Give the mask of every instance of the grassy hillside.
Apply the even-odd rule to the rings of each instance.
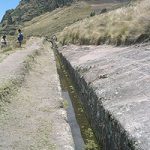
[[[64,29],[61,33],[59,37],[61,42],[64,44],[70,43],[79,44],[100,44],[105,43],[118,44],[116,45],[123,44],[129,44],[142,41],[150,37],[150,6],[150,1],[148,0],[141,0],[132,5],[115,10],[101,15],[97,15],[93,17],[89,18],[87,18],[68,27]]]
[[[24,22],[32,20],[34,17],[38,16],[47,12],[50,12],[56,9],[57,8],[70,5],[73,1],[74,0],[20,0],[18,6],[14,9],[7,10],[0,23],[1,23],[3,28],[2,29],[0,32],[7,34],[14,35],[16,30],[17,27],[18,29],[18,26],[23,24]]]
[[[69,26],[86,18],[90,17],[91,12],[95,11],[97,15],[99,13],[100,13],[102,9],[106,8],[108,10],[116,9],[116,8],[120,7],[125,3],[116,2],[112,2],[112,0],[108,3],[104,2],[98,1],[90,1],[86,2],[80,1],[82,2],[75,3],[68,7],[66,6],[62,8],[59,8],[53,11],[54,12],[49,12],[42,15],[33,19],[30,21],[25,23],[23,31],[24,31],[25,35],[44,36],[48,36],[53,34],[53,33],[57,34],[55,33],[61,32],[64,28]]]
[[[69,7],[65,6],[67,7],[59,8],[57,9],[52,12],[50,12],[35,18],[32,20],[28,22],[26,22],[24,26],[25,26],[23,30],[26,35],[30,35],[43,36],[50,35],[54,33],[56,33],[62,31],[65,27],[70,25],[74,23],[83,18],[85,18],[90,15],[91,9],[91,7],[85,3],[84,2],[80,2],[82,3],[75,4]]]

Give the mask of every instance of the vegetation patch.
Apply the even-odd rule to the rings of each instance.
[[[50,36],[55,33],[62,31],[65,27],[70,25],[89,16],[91,11],[91,7],[87,4],[83,2],[79,2],[81,3],[77,3],[68,7],[69,6],[62,7],[64,8],[59,8],[51,12],[49,12],[33,19],[30,21],[25,23],[24,26],[24,31],[25,35],[30,36]]]
[[[7,36],[7,46],[2,48],[0,46],[0,63],[9,55],[19,50],[20,50],[19,43],[17,43],[17,36],[16,34],[16,38],[13,36]],[[27,38],[25,37],[22,44],[24,48],[25,43],[26,45]]]
[[[150,1],[148,0],[143,0],[141,1],[137,1],[125,7],[120,8],[103,14],[94,16],[80,21],[68,27],[67,27],[60,33],[59,38],[62,44],[69,44],[67,43],[79,44],[83,45],[90,44],[98,45],[106,43],[109,44],[121,45],[122,44],[132,44],[137,42],[141,42],[150,38],[150,21],[149,17],[150,11]]]
[[[15,78],[11,78],[7,79],[6,77],[5,81],[3,78],[3,81],[1,85],[0,86],[0,111],[2,110],[4,105],[6,104],[4,103],[12,103],[9,100],[11,96],[15,95],[17,93],[18,87],[20,87],[24,80],[26,73],[28,73],[29,70],[32,69],[33,62],[35,61],[35,56],[39,54],[39,52],[37,51],[32,54],[33,55],[28,56],[24,62],[24,66],[18,75],[17,73]]]

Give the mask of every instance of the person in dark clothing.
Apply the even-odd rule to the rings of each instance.
[[[23,34],[19,28],[18,33],[19,33],[18,36],[19,47],[21,47],[23,39]]]

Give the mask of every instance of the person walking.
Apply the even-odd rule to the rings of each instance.
[[[23,32],[22,34],[21,29],[19,29],[18,31],[19,35],[18,33],[18,39],[19,47],[23,46],[22,45],[23,37]]]
[[[8,46],[7,45],[6,35],[3,35],[1,39],[1,48]]]

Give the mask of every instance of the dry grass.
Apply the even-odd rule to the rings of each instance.
[[[100,3],[98,2],[95,9],[95,1],[90,3],[88,2],[90,1],[86,2],[81,1],[79,2],[73,3],[70,7],[66,6],[62,8],[59,8],[51,12],[46,13],[40,16],[36,17],[30,21],[25,23],[24,25],[23,32],[24,32],[26,36],[49,36],[53,34],[55,34],[62,31],[64,28],[82,20],[89,17],[91,12],[94,11],[97,13],[103,9],[103,8],[107,8],[107,10],[111,10],[122,6],[124,4],[122,3]]]
[[[90,18],[87,18],[82,21],[76,23],[64,29],[59,36],[60,40],[63,44],[71,43],[78,44],[100,44],[105,43],[118,44],[116,45],[123,44],[130,44],[136,42],[140,42],[145,39],[150,37],[150,1],[148,0],[142,0],[140,1],[133,4],[133,5],[118,9],[107,13],[102,15],[98,15],[94,17]]]
[[[45,14],[35,18],[34,19],[30,21],[25,23],[23,31],[24,31],[25,35],[30,36],[48,36],[61,31],[67,26],[68,26],[84,18],[85,18],[90,15],[91,9],[91,7],[85,3],[84,2],[80,2],[80,3],[77,4],[77,3],[69,7],[66,6],[62,8],[59,8],[51,12],[49,12]]]

